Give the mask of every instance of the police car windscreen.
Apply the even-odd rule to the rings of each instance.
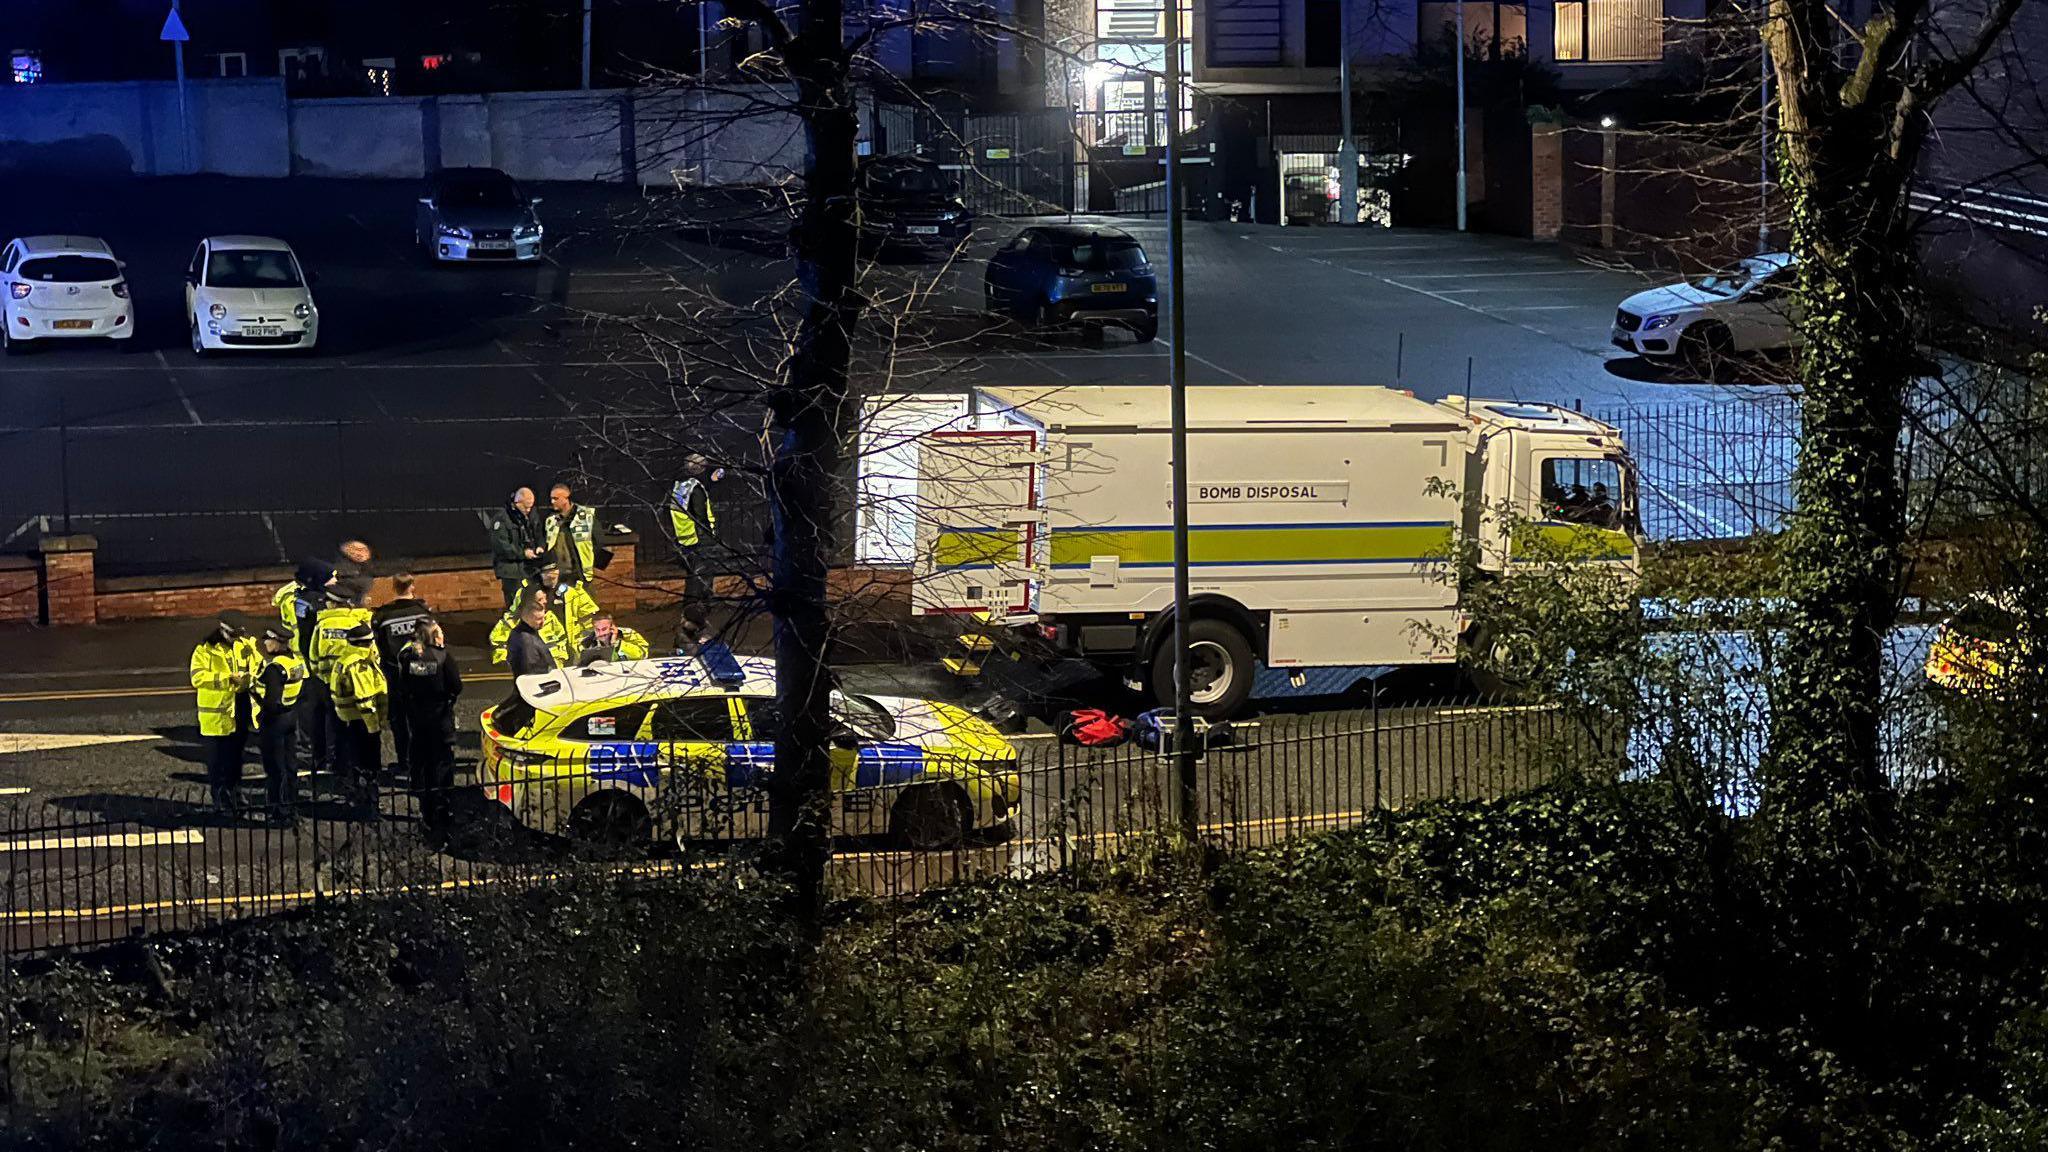
[[[121,279],[121,272],[118,264],[110,258],[81,255],[60,255],[26,260],[22,263],[18,274],[25,280],[55,283],[102,283]]]

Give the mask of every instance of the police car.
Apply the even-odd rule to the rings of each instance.
[[[720,839],[764,834],[768,801],[764,787],[782,725],[774,694],[774,661],[739,657],[715,644],[698,657],[637,660],[519,677],[514,695],[483,713],[480,775],[486,794],[530,827],[579,839],[624,844],[651,838]],[[933,849],[959,844],[973,832],[1007,832],[1020,794],[1016,751],[990,724],[950,704],[900,697],[833,692],[832,774],[834,835],[889,835],[910,848]]]
[[[1941,623],[1932,642],[1924,666],[1924,676],[1931,685],[1960,694],[1996,697],[2006,690],[2006,682],[2015,670],[2010,666],[2028,657],[2033,647],[2022,634],[2016,603],[2007,595],[1973,594],[1958,612]]]

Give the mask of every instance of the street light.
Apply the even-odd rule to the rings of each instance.
[[[1465,65],[1466,29],[1464,0],[1458,0],[1455,6],[1456,20],[1455,55],[1456,97],[1456,225],[1459,232],[1467,231],[1467,165],[1465,79]]]

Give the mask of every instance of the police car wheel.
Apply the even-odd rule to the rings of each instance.
[[[651,836],[651,822],[647,809],[638,799],[620,792],[602,791],[585,798],[571,812],[568,823],[569,837],[577,843],[609,848],[621,848],[645,843]]]
[[[923,785],[907,788],[892,808],[891,833],[908,848],[921,851],[951,848],[961,844],[971,823],[967,801],[957,788],[947,785]]]

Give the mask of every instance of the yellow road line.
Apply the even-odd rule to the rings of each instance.
[[[170,831],[75,837],[63,837],[0,841],[0,852],[31,852],[110,848],[134,848],[203,843],[204,836],[195,829],[176,829]]]

